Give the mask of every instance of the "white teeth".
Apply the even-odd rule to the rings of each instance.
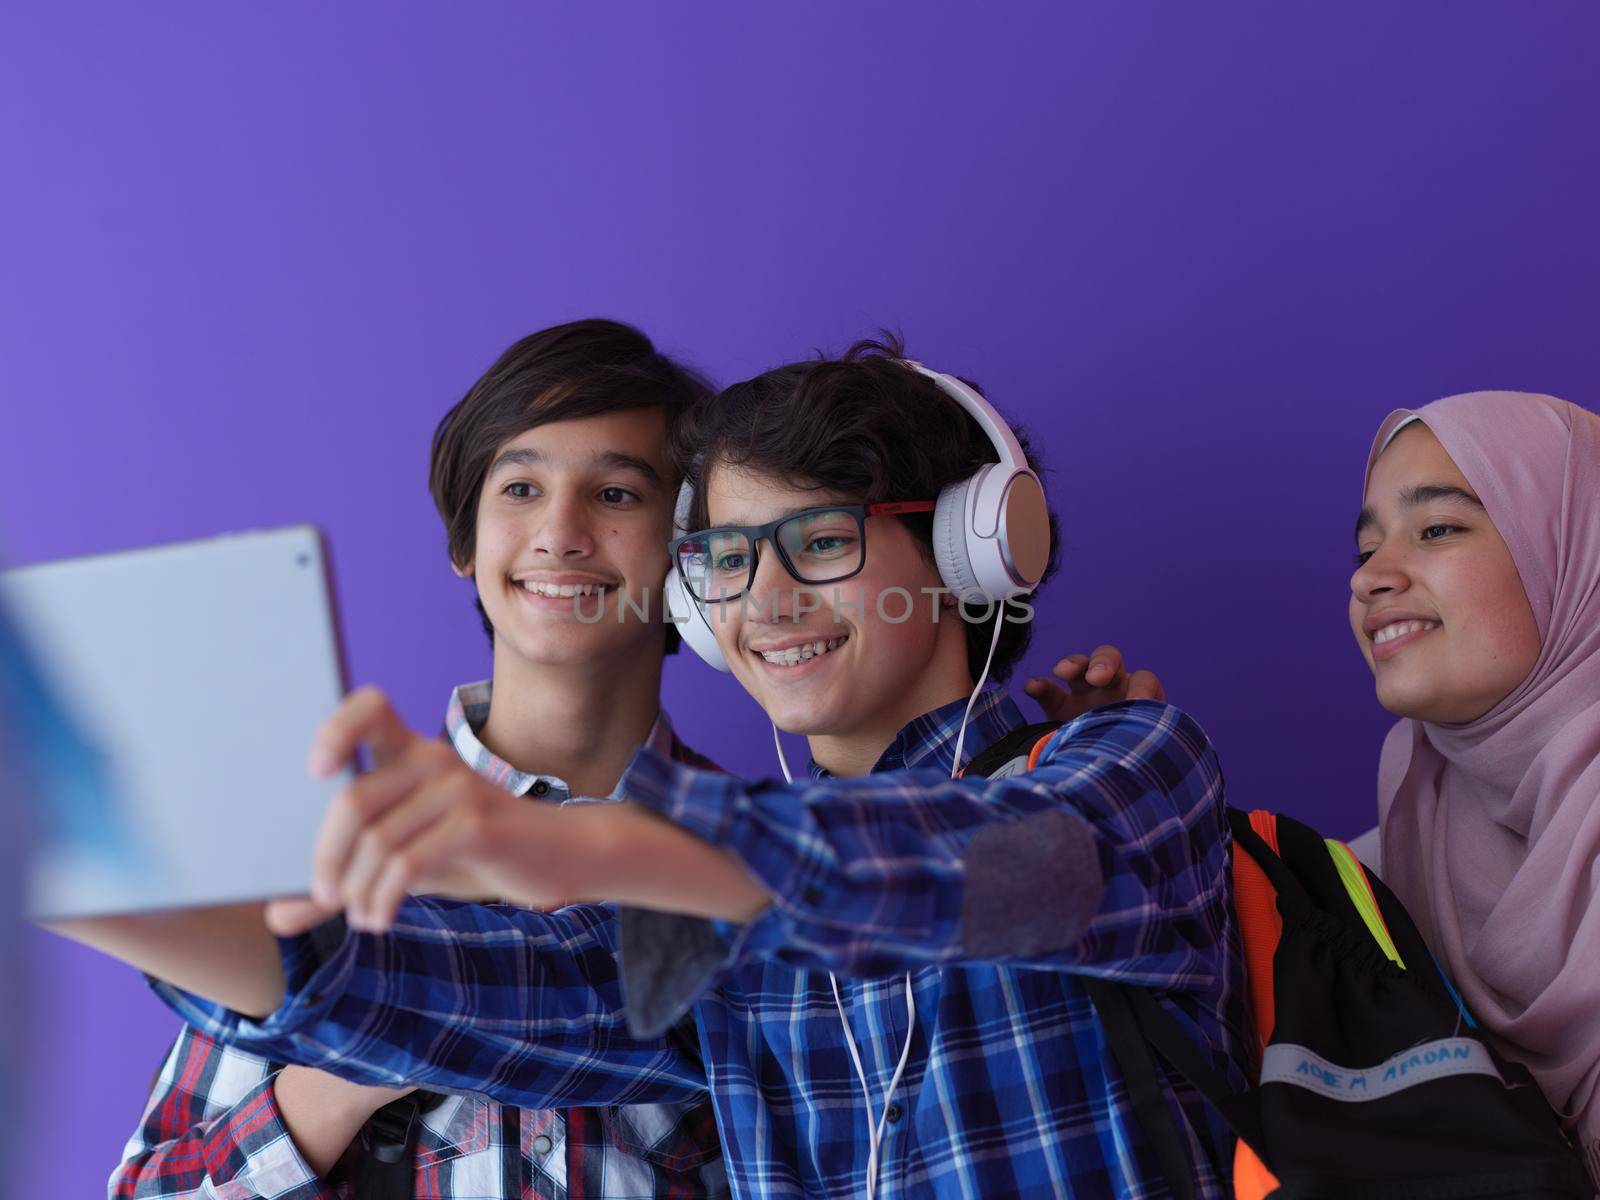
[[[792,666],[836,649],[847,640],[846,635],[825,641],[821,640],[790,647],[780,651],[760,651],[761,655],[766,661],[775,665]]]
[[[1373,641],[1376,646],[1396,639],[1410,633],[1433,629],[1439,627],[1439,622],[1429,621],[1413,620],[1393,623],[1382,628],[1374,636]]]
[[[550,597],[566,597],[604,595],[607,590],[606,586],[595,584],[560,585],[534,580],[523,580],[520,585],[530,593]]]

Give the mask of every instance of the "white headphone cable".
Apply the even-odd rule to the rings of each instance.
[[[793,783],[793,778],[780,740],[778,727],[773,721],[772,729],[775,748],[782,772],[786,782]]]
[[[990,646],[982,672],[969,698],[959,731],[954,753],[954,761],[951,778],[956,778],[961,769],[961,757],[966,729],[971,712],[989,674],[1004,622],[1004,601],[1000,601]]]

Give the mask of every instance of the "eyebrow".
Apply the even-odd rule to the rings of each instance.
[[[640,475],[651,483],[659,486],[662,482],[659,472],[644,458],[637,456],[614,451],[599,451],[594,454],[593,460],[596,465],[613,469],[630,470]]]
[[[1484,506],[1479,498],[1463,488],[1454,485],[1432,484],[1402,489],[1400,496],[1402,506],[1408,510],[1441,501],[1484,511]],[[1362,508],[1355,526],[1354,535],[1357,539],[1368,528],[1377,523],[1377,516],[1369,505]]]
[[[848,507],[861,502],[850,500],[841,500],[835,503],[809,504],[796,507],[770,518],[771,521],[783,520],[812,509],[828,509],[836,507]],[[769,523],[765,521],[752,519],[731,519],[719,524],[707,527],[716,529],[729,528],[746,528],[755,527]]]
[[[595,466],[606,469],[631,471],[639,475],[652,484],[660,486],[662,482],[660,474],[649,461],[641,457],[617,451],[596,451],[590,460]],[[496,457],[488,471],[491,476],[508,467],[524,467],[548,464],[550,460],[548,455],[536,448],[518,448],[505,451]]]

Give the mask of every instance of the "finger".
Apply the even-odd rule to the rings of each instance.
[[[394,764],[357,779],[336,794],[324,819],[313,853],[311,895],[317,902],[326,906],[341,906],[342,883],[357,842],[362,833],[393,807],[402,803],[434,768],[425,759],[406,763]]]
[[[1089,656],[1081,653],[1063,657],[1057,662],[1052,670],[1053,675],[1064,682],[1076,677],[1089,662]]]
[[[459,859],[477,827],[476,822],[458,807],[443,820],[432,824],[406,846],[388,857],[369,890],[351,910],[359,929],[379,933],[390,928],[405,897],[414,892],[439,889],[426,887],[431,876],[444,873],[440,869]]]
[[[1116,646],[1107,644],[1097,647],[1091,656],[1088,668],[1085,672],[1085,678],[1093,687],[1101,688],[1113,686],[1118,680],[1124,669],[1123,655]]]
[[[1053,668],[1052,673],[1056,678],[1078,690],[1082,687],[1081,677],[1090,660],[1088,655],[1075,654],[1061,659]]]
[[[1153,672],[1146,670],[1138,670],[1129,678],[1127,688],[1127,699],[1144,699],[1165,702],[1167,696],[1159,679]]]
[[[369,895],[391,858],[430,826],[437,823],[463,801],[463,781],[457,773],[436,776],[417,787],[400,803],[394,804],[356,835],[353,851],[345,866],[338,893],[348,907],[359,907],[362,899]],[[463,763],[460,770],[471,772]]]
[[[309,899],[293,898],[273,900],[267,903],[264,914],[267,927],[275,935],[281,937],[292,937],[308,931],[327,920],[337,912],[337,908],[327,908]]]
[[[380,765],[401,752],[415,737],[382,691],[367,685],[349,694],[334,713],[315,733],[308,757],[308,769],[315,778],[325,778],[354,759],[357,748],[364,743],[371,748],[375,765]]]
[[[1071,717],[1072,700],[1068,691],[1052,680],[1036,676],[1024,685],[1024,690],[1039,706],[1049,720],[1065,720]]]

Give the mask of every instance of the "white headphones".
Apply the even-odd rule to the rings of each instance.
[[[1030,469],[1012,430],[984,398],[955,378],[903,359],[904,365],[928,377],[977,421],[997,451],[999,462],[985,465],[971,476],[943,487],[938,498],[933,521],[933,546],[936,566],[943,582],[957,597],[996,603],[1031,592],[1044,572],[1049,556],[1049,519],[1043,488],[1035,472]],[[713,632],[706,608],[690,595],[674,561],[664,584],[668,615],[691,648],[710,665],[724,671],[729,669]],[[686,482],[680,491],[674,518],[674,536],[684,535],[694,492]]]

